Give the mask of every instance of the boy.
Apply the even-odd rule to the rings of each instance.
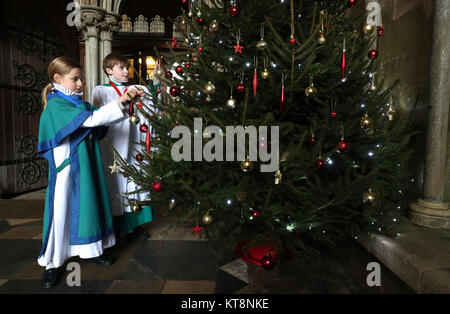
[[[125,200],[120,197],[121,194],[135,191],[137,187],[134,182],[130,181],[122,175],[118,173],[113,173],[106,167],[115,163],[114,151],[109,143],[113,145],[118,154],[130,164],[137,164],[136,156],[137,152],[141,150],[136,146],[135,142],[145,141],[146,133],[140,132],[140,125],[145,123],[151,133],[150,126],[144,121],[144,117],[140,114],[138,108],[134,108],[135,114],[141,119],[137,126],[130,122],[128,117],[113,125],[110,125],[106,138],[110,141],[103,141],[101,144],[101,151],[106,166],[105,171],[107,176],[108,188],[110,193],[112,213],[114,218],[116,237],[119,242],[120,237],[120,233],[139,236],[142,240],[149,237],[141,225],[153,220],[155,215],[153,208],[145,205],[140,213],[133,213]],[[103,60],[103,69],[111,81],[103,86],[96,86],[93,91],[93,95],[92,104],[96,107],[101,107],[113,100],[117,99],[129,89],[143,89],[147,95],[149,92],[145,86],[126,86],[129,78],[128,65],[128,59],[119,54],[111,53]],[[140,200],[145,200],[147,195],[143,193],[133,194],[130,197]],[[151,108],[152,102],[142,97],[141,101]]]

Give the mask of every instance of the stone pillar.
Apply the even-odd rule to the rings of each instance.
[[[444,196],[447,154],[448,136],[448,125],[450,98],[450,86],[449,82],[450,60],[450,38],[447,31],[450,27],[450,1],[446,0],[435,0],[433,10],[433,24],[431,58],[429,81],[429,104],[430,108],[428,116],[427,135],[427,143],[425,161],[423,192],[423,198],[415,202],[411,203],[410,220],[416,224],[429,227],[450,229],[450,213],[449,204],[444,201]]]
[[[95,86],[99,84],[99,44],[99,39],[101,24],[103,17],[103,15],[101,11],[90,8],[88,9],[81,7],[81,17],[82,25],[79,30],[81,31],[85,41],[86,53],[86,62],[85,71],[86,83],[85,100],[89,102],[91,101],[92,92]]]
[[[100,36],[100,42],[99,65],[99,73],[100,83],[103,84],[107,83],[109,80],[107,76],[104,72],[102,66],[103,60],[106,56],[112,52],[112,47],[113,33],[119,31],[120,27],[120,17],[113,15],[107,15],[102,25]]]

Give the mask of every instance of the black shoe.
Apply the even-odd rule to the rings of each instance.
[[[107,267],[113,264],[113,259],[109,256],[102,255],[102,256],[97,257],[88,259],[87,261],[93,263],[95,263],[99,265]]]
[[[57,280],[58,274],[58,269],[56,268],[52,268],[45,270],[41,281],[41,286],[45,288],[53,288]]]

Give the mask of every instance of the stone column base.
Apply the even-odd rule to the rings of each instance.
[[[449,204],[444,202],[429,200],[418,199],[416,202],[410,202],[409,220],[413,223],[417,225],[433,228],[446,229],[450,229],[450,213]]]

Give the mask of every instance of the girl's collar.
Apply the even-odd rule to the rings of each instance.
[[[52,83],[53,87],[53,89],[55,89],[61,92],[66,95],[71,96],[83,96],[83,92],[79,93],[73,91],[69,89],[68,89],[61,85],[56,83]]]

